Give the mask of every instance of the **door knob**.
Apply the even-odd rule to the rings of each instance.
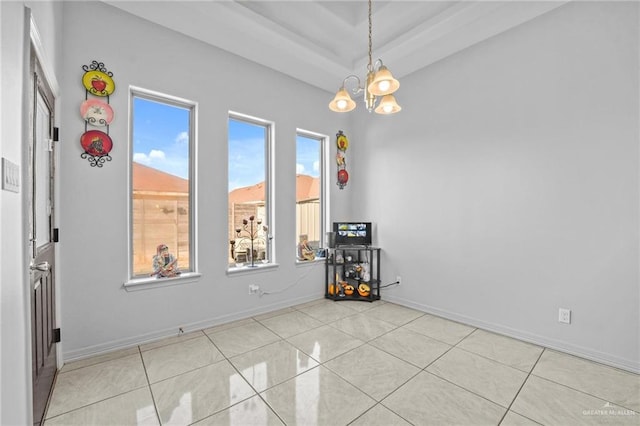
[[[49,271],[50,267],[50,264],[46,261],[36,264],[31,263],[30,268],[32,270],[36,270],[45,272]]]

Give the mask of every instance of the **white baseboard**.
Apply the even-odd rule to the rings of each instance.
[[[614,355],[597,351],[580,346],[569,344],[565,342],[520,330],[514,329],[500,324],[496,324],[426,305],[418,303],[414,301],[391,296],[385,296],[385,300],[394,303],[448,319],[488,331],[514,338],[540,346],[555,350],[587,359],[610,366],[635,373],[640,375],[640,361],[621,358]]]
[[[482,320],[418,303],[414,301],[387,295],[384,300],[475,327],[569,354],[635,373],[640,375],[640,361],[626,359],[554,339]],[[63,353],[63,362],[68,362],[148,343],[176,335],[177,326],[174,327],[128,338],[116,340],[96,345],[81,348]],[[247,310],[224,315],[206,320],[182,325],[184,332],[200,330],[266,313],[315,300],[322,298],[325,294],[315,294],[270,304]]]
[[[302,297],[265,305],[255,308],[223,315],[213,318],[188,324],[183,324],[166,329],[122,339],[85,347],[62,353],[62,365],[66,362],[76,361],[77,360],[99,355],[118,350],[125,349],[152,342],[166,338],[176,336],[176,331],[180,326],[185,333],[200,330],[266,313],[312,301],[324,297],[324,293],[308,295]]]

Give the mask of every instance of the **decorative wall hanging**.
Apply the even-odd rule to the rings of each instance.
[[[113,119],[114,115],[113,111],[109,104],[99,99],[88,99],[81,104],[80,111],[82,117],[88,124],[99,127],[103,127],[109,125]]]
[[[85,153],[95,157],[102,157],[108,155],[112,148],[113,143],[109,135],[99,130],[90,130],[81,135],[81,145],[85,151]]]
[[[80,157],[88,160],[91,167],[102,167],[105,162],[113,160],[109,154],[113,146],[113,142],[109,135],[109,126],[114,117],[114,112],[109,104],[110,96],[115,90],[115,83],[113,79],[113,73],[106,70],[104,63],[93,60],[90,65],[83,65],[82,68],[85,72],[82,77],[82,81],[85,91],[85,98],[80,107],[80,114],[85,123],[84,132],[79,140],[84,151]],[[88,130],[88,125],[105,128],[104,130]],[[90,95],[100,97],[96,98],[90,97]]]
[[[113,74],[107,71],[103,63],[98,63],[97,61],[93,61],[89,66],[84,65],[83,68],[86,71],[82,78],[83,85],[87,91],[96,96],[107,97],[115,91],[115,84],[112,78]]]
[[[346,159],[345,154],[349,144],[348,137],[344,134],[342,130],[338,130],[340,131],[336,135],[336,143],[338,151],[336,155],[337,169],[337,184],[341,190],[346,186],[349,178],[349,175],[346,169]]]

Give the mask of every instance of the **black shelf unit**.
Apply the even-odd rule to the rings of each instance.
[[[336,301],[347,300],[356,300],[372,302],[380,299],[380,248],[368,246],[351,246],[345,245],[328,249],[325,265],[325,298]],[[361,283],[369,287],[370,291],[368,295],[361,295],[358,290]],[[353,286],[353,294],[345,294],[346,289],[348,293],[348,286]]]

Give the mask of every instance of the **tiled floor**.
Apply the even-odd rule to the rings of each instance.
[[[65,365],[59,373],[44,425],[132,425],[136,424],[259,425],[463,425],[640,425],[640,376],[450,321],[390,303],[337,302],[320,300],[264,315]]]

